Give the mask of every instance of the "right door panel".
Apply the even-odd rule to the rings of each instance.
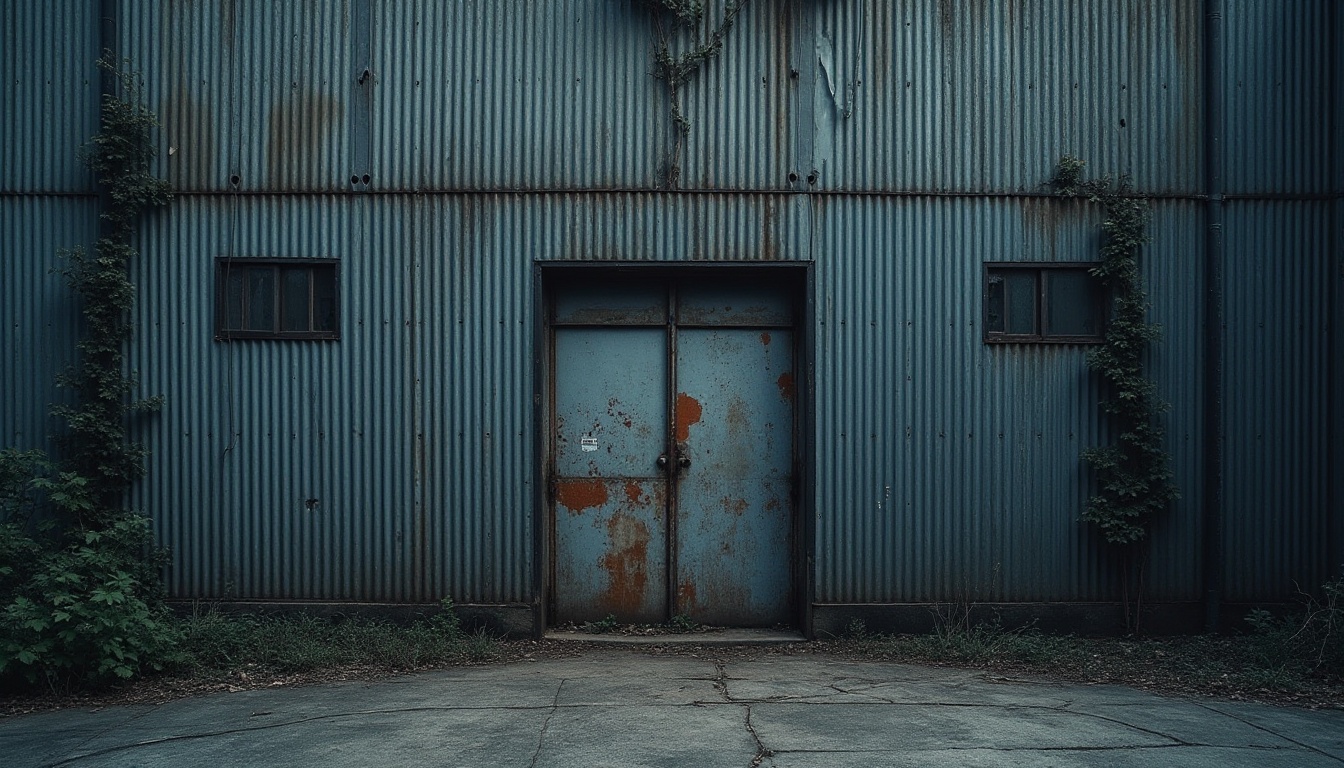
[[[713,328],[678,328],[676,358],[675,436],[680,455],[690,462],[677,473],[676,548],[676,611],[708,625],[767,626],[790,623],[793,430],[793,339],[787,329]]]

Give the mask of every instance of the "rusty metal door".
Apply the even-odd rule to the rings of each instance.
[[[681,613],[699,622],[733,626],[767,626],[791,622],[794,431],[793,343],[791,301],[785,290],[728,281],[716,285],[690,279],[657,283],[627,282],[596,287],[560,287],[553,297],[550,316],[553,383],[550,486],[551,610],[555,622],[600,620],[611,614],[624,622],[659,623]]]

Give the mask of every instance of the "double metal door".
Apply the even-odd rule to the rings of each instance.
[[[556,622],[600,620],[611,614],[624,622],[659,623],[679,614],[711,625],[766,626],[791,622],[795,386],[792,299],[782,288],[706,279],[684,279],[670,284],[638,282],[558,288],[551,303],[552,387],[550,453],[551,612]]]

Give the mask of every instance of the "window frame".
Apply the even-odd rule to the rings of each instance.
[[[1090,271],[1099,266],[1101,262],[1059,262],[983,261],[981,298],[983,341],[988,344],[1012,344],[1016,343],[1093,345],[1104,343],[1110,302],[1099,280]],[[1094,310],[1097,331],[1094,335],[1078,334],[1050,334],[1047,327],[1049,300],[1045,273],[1053,270],[1082,271],[1097,284],[1099,302]],[[1035,326],[1038,333],[1028,334],[1019,334],[990,331],[990,278],[994,271],[1032,271],[1035,278]]]
[[[331,341],[340,339],[341,319],[341,281],[339,260],[328,258],[306,258],[226,257],[215,258],[215,287],[214,339],[221,341],[244,340],[312,340]],[[333,329],[326,330],[285,331],[278,327],[283,315],[283,281],[280,276],[283,268],[306,267],[310,277],[309,303],[310,323],[313,301],[311,276],[319,270],[330,269],[334,296]],[[228,313],[228,279],[233,269],[247,269],[268,266],[277,270],[274,285],[275,315],[277,327],[273,330],[239,330],[226,328]]]

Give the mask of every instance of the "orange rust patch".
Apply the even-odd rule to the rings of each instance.
[[[600,598],[602,607],[618,615],[629,615],[638,613],[644,601],[644,595],[647,584],[647,555],[649,536],[648,527],[641,521],[617,513],[607,524],[611,550],[600,559],[600,566],[608,573],[609,585]]]
[[[679,393],[677,397],[676,410],[676,433],[678,442],[684,442],[688,440],[691,426],[700,422],[703,412],[701,404],[695,399],[684,393]]]
[[[791,372],[784,372],[777,380],[777,385],[780,391],[781,397],[788,401],[792,401],[794,398],[795,390],[794,379]]]
[[[572,512],[578,512],[588,508],[595,508],[600,507],[608,501],[608,494],[604,483],[601,479],[591,478],[562,480],[557,484],[556,497],[558,503]]]
[[[630,481],[625,484],[625,494],[630,503],[636,505],[641,505],[642,490],[637,482]]]
[[[770,333],[764,332],[759,335],[761,340],[764,345],[769,345],[772,339]]]

